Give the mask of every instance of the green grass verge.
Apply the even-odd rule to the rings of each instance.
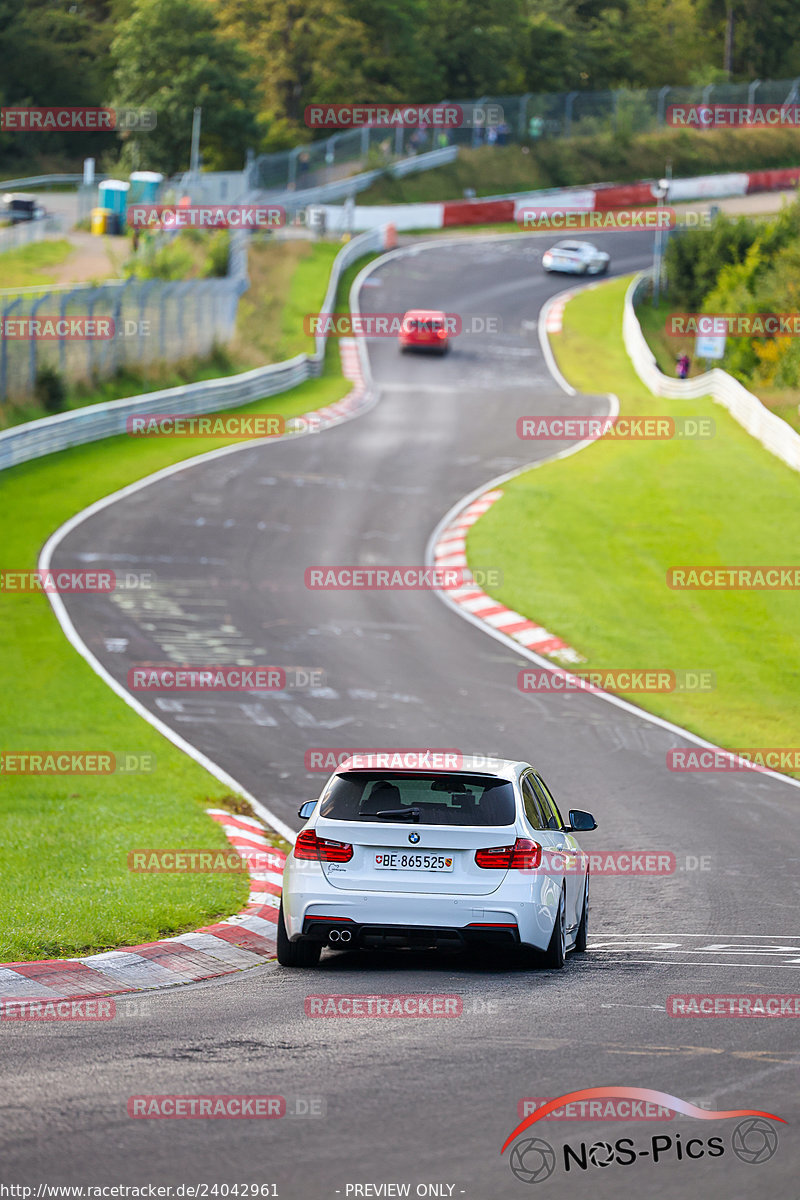
[[[466,547],[471,568],[501,568],[505,584],[495,593],[500,601],[545,625],[586,657],[588,668],[700,668],[716,673],[714,691],[628,695],[631,701],[729,748],[797,746],[796,712],[800,647],[800,597],[793,592],[673,591],[665,585],[667,568],[680,565],[791,564],[797,557],[787,533],[800,521],[800,477],[759,445],[711,398],[685,402],[653,398],[635,374],[621,340],[622,305],[628,280],[622,278],[583,293],[566,305],[563,332],[551,338],[559,367],[580,392],[616,392],[623,413],[713,417],[717,435],[701,441],[600,441],[569,458],[529,471],[504,485],[504,496],[471,528]]]
[[[0,962],[82,954],[182,932],[236,911],[247,897],[247,880],[236,875],[137,875],[126,869],[129,849],[222,847],[227,844],[221,830],[203,814],[207,806],[227,806],[224,791],[215,779],[176,749],[113,694],[66,641],[45,597],[0,592],[0,722],[4,751],[91,750],[153,754],[157,768],[150,774],[52,778],[3,774],[0,793]],[[0,473],[0,540],[6,569],[33,569],[46,537],[70,516],[101,497],[159,469],[231,442],[221,439],[134,439],[120,437],[66,451]],[[335,402],[350,389],[338,372],[338,347],[329,345],[323,376],[281,395],[234,410],[243,413],[278,412],[288,417]],[[345,301],[350,281],[366,258],[346,273],[337,302]]]
[[[49,269],[63,263],[73,251],[71,243],[66,238],[39,242],[0,252],[0,288],[7,289],[44,285],[55,282],[56,277]]]

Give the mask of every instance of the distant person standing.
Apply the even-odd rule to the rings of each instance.
[[[544,131],[544,119],[540,116],[532,116],[529,121],[528,126],[529,137],[533,140],[538,140],[542,135]]]
[[[690,370],[690,360],[687,354],[683,353],[677,358],[676,369],[678,377],[683,380],[687,378]]]
[[[492,125],[488,127],[486,134],[486,140],[488,145],[496,145],[498,138],[498,131],[496,126]]]
[[[508,138],[510,133],[510,128],[504,120],[497,128],[497,144],[504,147],[508,142]]]

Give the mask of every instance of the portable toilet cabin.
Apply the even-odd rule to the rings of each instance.
[[[102,181],[99,186],[99,207],[110,210],[113,215],[109,222],[110,227],[108,232],[115,233],[122,233],[125,229],[125,217],[127,202],[127,198],[130,186],[127,182],[112,179]]]
[[[127,199],[128,204],[139,203],[152,204],[157,202],[158,190],[163,181],[163,175],[159,173],[146,171],[137,171],[130,174],[130,188]]]

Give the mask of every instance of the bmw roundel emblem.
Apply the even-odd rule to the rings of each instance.
[[[416,832],[412,832],[408,834],[408,839],[411,844],[415,844],[419,843],[420,839],[420,834]]]

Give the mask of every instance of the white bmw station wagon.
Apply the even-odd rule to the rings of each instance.
[[[305,803],[298,812],[307,822],[286,862],[277,935],[277,959],[282,966],[314,966],[324,945],[335,949],[408,947],[460,949],[480,942],[538,952],[530,957],[543,967],[562,968],[567,952],[586,949],[589,897],[588,858],[573,835],[597,828],[593,815],[573,808],[566,823],[540,774],[527,762],[496,759],[457,757],[458,769],[418,768],[384,769],[378,756],[365,754],[348,759],[330,777],[319,799]]]

